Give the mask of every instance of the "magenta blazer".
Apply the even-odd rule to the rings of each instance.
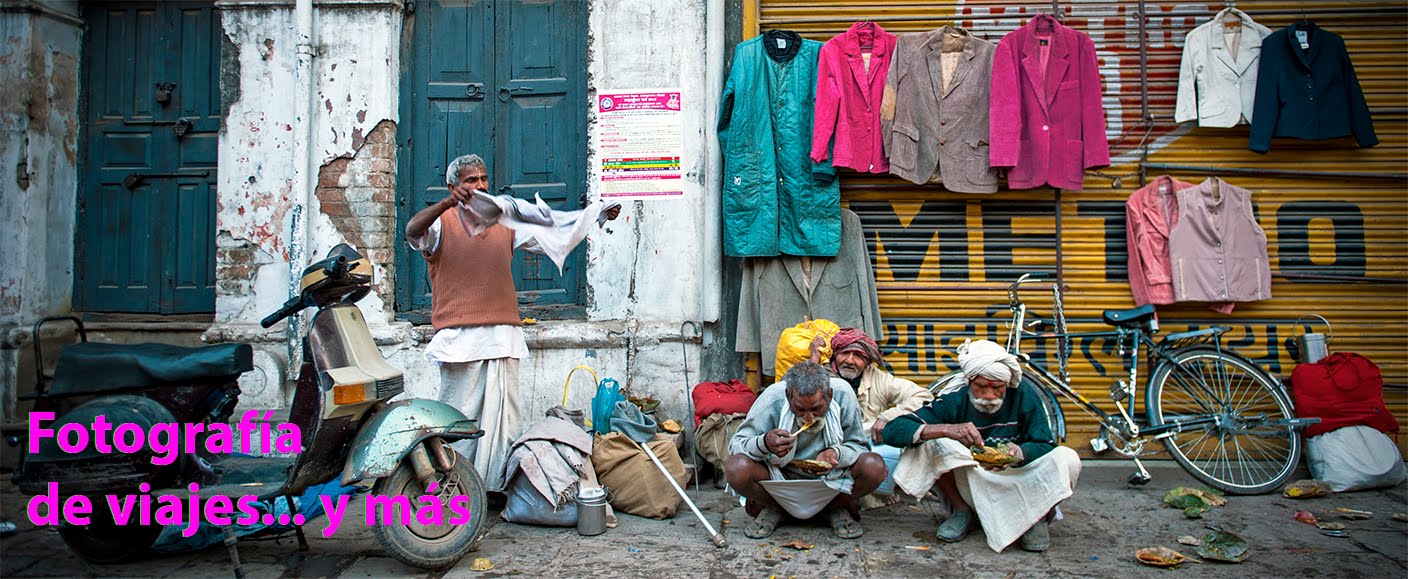
[[[1084,169],[1107,166],[1110,162],[1099,75],[1093,42],[1087,35],[1060,24],[1051,15],[1041,14],[1000,40],[995,53],[991,83],[990,138],[990,164],[994,167],[1009,167],[1007,177],[1009,189],[1027,189],[1048,185],[1059,189],[1082,190]]]
[[[833,166],[850,168],[860,172],[888,173],[889,166],[883,147],[880,119],[880,108],[887,75],[897,38],[872,22],[857,22],[847,31],[826,42],[820,50],[818,58],[818,71],[811,159],[819,163],[831,156]],[[872,56],[867,70],[862,54],[864,45],[870,45]]]

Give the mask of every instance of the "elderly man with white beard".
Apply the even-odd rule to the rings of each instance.
[[[982,526],[989,546],[998,553],[1020,538],[1021,548],[1031,551],[1045,551],[1050,543],[1048,520],[1052,520],[1056,504],[1071,496],[1080,471],[1080,459],[1072,449],[1057,446],[1035,386],[1022,383],[1019,361],[995,342],[980,340],[965,342],[956,352],[968,385],[911,414],[898,417],[885,426],[882,436],[886,444],[908,448],[894,478],[899,487],[912,496],[923,497],[936,485],[949,503],[951,514],[935,532],[945,542],[960,542],[973,526],[974,514]],[[1013,462],[1004,466],[984,466],[975,461],[971,448],[985,445],[1005,449]]]
[[[894,376],[884,369],[882,356],[877,343],[862,330],[855,328],[842,328],[828,341],[832,351],[829,370],[852,386],[860,403],[864,428],[870,441],[870,450],[880,455],[885,462],[889,474],[875,493],[862,498],[860,502],[862,509],[874,509],[898,501],[898,497],[892,495],[894,487],[893,475],[901,459],[901,449],[882,443],[882,432],[885,426],[897,417],[915,412],[934,399],[932,392],[908,380]],[[812,343],[812,362],[820,362],[820,339]]]

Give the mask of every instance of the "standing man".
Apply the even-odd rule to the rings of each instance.
[[[521,419],[518,403],[518,365],[528,352],[521,325],[511,267],[515,249],[553,256],[565,256],[584,238],[586,229],[580,225],[601,215],[614,220],[621,210],[618,204],[604,211],[598,202],[581,211],[563,212],[548,210],[540,201],[535,205],[490,195],[486,163],[477,154],[457,157],[446,170],[447,197],[412,216],[406,226],[406,239],[412,248],[421,252],[428,264],[432,293],[432,324],[436,332],[426,350],[426,357],[439,365],[441,381],[438,399],[455,407],[477,421],[486,434],[480,439],[456,443],[455,448],[471,460],[490,491],[501,491],[505,485],[504,472],[511,441],[520,433]]]

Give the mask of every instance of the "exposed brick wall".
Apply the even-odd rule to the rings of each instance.
[[[370,131],[353,156],[334,159],[320,167],[316,192],[322,210],[347,241],[369,257],[375,266],[382,268],[382,274],[373,289],[388,305],[394,301],[394,272],[395,244],[400,237],[397,232],[395,206],[396,126],[392,121],[383,120]]]

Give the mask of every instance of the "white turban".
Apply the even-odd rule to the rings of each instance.
[[[1022,374],[1017,358],[1009,353],[1001,346],[989,340],[965,340],[965,343],[957,348],[958,360],[966,379],[970,381],[980,376],[992,380],[1005,382],[1009,387],[1016,387],[1020,383]]]

